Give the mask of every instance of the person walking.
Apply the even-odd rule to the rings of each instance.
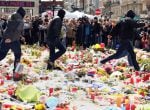
[[[136,16],[135,15],[134,11],[130,10],[127,13],[125,18],[120,22],[116,25],[110,33],[111,36],[114,36],[118,35],[120,40],[120,45],[118,49],[115,54],[112,55],[107,58],[100,61],[101,64],[107,63],[106,62],[111,60],[114,59],[122,54],[122,52],[127,51],[130,56],[132,60],[133,65],[135,69],[136,70],[140,70],[140,68],[137,61],[136,60],[136,54],[135,54],[133,49],[132,42],[134,35],[134,29],[140,27],[145,26],[145,23],[138,23],[132,19]]]
[[[57,16],[52,20],[48,27],[47,36],[46,41],[47,39],[47,44],[49,48],[50,52],[50,54],[48,62],[47,69],[49,70],[54,68],[54,63],[56,59],[57,59],[65,53],[66,49],[62,43],[60,39],[62,25],[63,23],[63,19],[65,15],[65,11],[62,9],[61,8],[58,12]],[[56,52],[55,52],[55,48],[57,48],[60,50]]]
[[[4,30],[4,35],[3,33],[2,39],[0,43],[0,61],[5,58],[7,54],[10,49],[13,51],[15,58],[14,63],[14,67],[13,71],[15,74],[15,70],[17,65],[20,61],[21,57],[21,48],[20,39],[23,38],[22,35],[23,31],[24,23],[23,19],[26,13],[24,9],[21,7],[19,7],[17,11],[15,12],[17,13],[12,14],[11,17],[8,21],[8,22],[5,32]]]

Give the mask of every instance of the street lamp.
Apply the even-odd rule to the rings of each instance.
[[[41,0],[39,0],[39,14],[43,13],[42,12]]]
[[[90,0],[89,6],[90,10],[90,14],[92,14],[92,10],[93,6],[92,0]]]
[[[7,10],[9,0],[6,0],[6,7],[5,12],[8,13],[8,8]]]
[[[107,3],[108,10],[106,11],[108,12],[107,14],[111,19],[112,12],[111,11],[111,7],[112,3],[111,0],[108,0]]]
[[[89,4],[90,12],[90,14],[92,14],[92,10],[93,4]]]
[[[83,10],[84,12],[84,7],[85,3],[84,2],[86,1],[83,0]]]
[[[52,6],[53,16],[54,18],[55,6],[55,0],[53,0]]]
[[[136,0],[133,0],[133,10],[135,13],[136,9]]]

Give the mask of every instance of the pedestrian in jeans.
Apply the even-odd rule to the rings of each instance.
[[[121,55],[123,53],[121,52],[127,51],[130,56],[132,60],[133,65],[135,69],[136,70],[140,70],[140,68],[136,60],[136,56],[134,52],[132,44],[132,40],[134,36],[134,29],[140,27],[145,26],[145,23],[138,23],[132,19],[135,17],[135,13],[131,10],[130,9],[127,13],[125,18],[115,26],[115,29],[114,27],[110,34],[112,36],[117,36],[118,34],[120,41],[120,45],[116,53],[101,61],[100,63],[104,64],[105,63],[108,61],[109,61]]]
[[[24,9],[21,7],[19,8],[18,8],[17,12],[11,15],[11,17],[8,21],[7,27],[5,31],[4,32],[2,39],[2,41],[0,43],[0,61],[5,58],[10,48],[13,52],[15,57],[14,64],[14,68],[13,73],[15,70],[17,65],[20,61],[21,57],[21,49],[20,38],[22,38],[22,34],[24,25],[24,23],[23,19],[26,13]]]
[[[54,68],[54,63],[56,59],[57,59],[65,53],[66,49],[63,45],[61,41],[60,40],[61,30],[63,22],[63,19],[65,15],[65,11],[61,9],[58,11],[58,12],[57,16],[52,20],[48,27],[47,36],[47,44],[49,48],[50,52],[50,53],[47,69],[49,70]],[[56,52],[55,52],[55,48],[57,48],[60,50]]]

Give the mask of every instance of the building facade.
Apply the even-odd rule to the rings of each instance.
[[[67,10],[72,11],[73,11],[72,8],[75,8],[74,12],[75,10],[84,11],[86,13],[90,14],[95,15],[95,11],[96,9],[100,9],[104,8],[103,3],[102,1],[104,0],[64,0],[64,6]]]
[[[83,11],[83,7],[84,9],[83,5],[83,1],[85,3],[86,0],[82,1],[84,0],[64,0],[64,6],[66,10],[71,11],[77,11],[75,10]]]
[[[41,13],[49,10],[53,11],[54,9],[55,11],[59,9],[64,8],[64,1],[60,1],[54,0],[56,1],[40,1],[39,8],[39,12]]]
[[[143,13],[142,10],[143,12],[143,7],[142,9],[143,5],[143,4],[141,0],[123,0],[121,4],[121,10],[122,8],[121,13],[124,14],[130,9],[134,11],[137,15],[139,15]]]
[[[116,19],[117,18],[118,18],[124,15],[128,10],[132,10],[135,11],[136,14],[143,17],[142,15],[148,15],[150,12],[150,0],[111,0],[111,1],[109,0],[105,0],[104,3],[105,9],[103,10],[103,14],[107,16],[109,16]],[[150,18],[150,15],[149,16]]]
[[[39,0],[0,0],[0,14],[4,15],[8,15],[13,13],[14,12],[19,8],[17,7],[24,7],[24,8],[26,11],[27,15],[32,16],[38,15],[39,11]]]

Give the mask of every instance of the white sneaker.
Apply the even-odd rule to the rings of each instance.
[[[140,71],[144,71],[146,64],[142,65],[142,67],[140,69]]]
[[[103,65],[99,60],[98,66],[102,66]]]

